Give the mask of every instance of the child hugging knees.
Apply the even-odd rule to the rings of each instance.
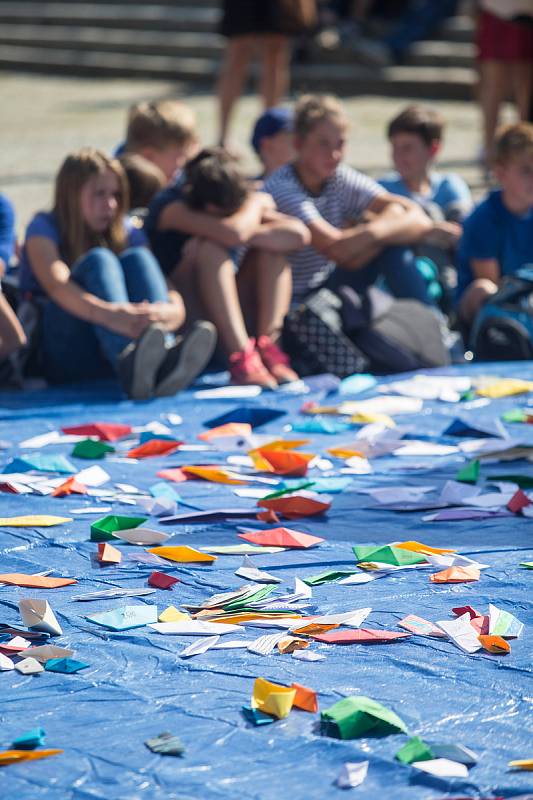
[[[119,162],[92,148],[86,148],[65,158],[56,178],[54,207],[51,212],[37,214],[28,227],[20,265],[21,293],[26,298],[31,297],[42,306],[42,345],[47,380],[60,383],[102,378],[115,374],[129,397],[136,399],[172,395],[189,384],[203,369],[214,349],[215,333],[210,323],[198,323],[186,338],[176,339],[173,334],[182,327],[185,319],[184,305],[176,291],[169,291],[156,259],[146,247],[136,246],[136,231],[127,227],[128,190],[125,175]]]
[[[182,178],[154,199],[145,225],[153,250],[165,273],[184,298],[188,309],[196,305],[196,313],[211,320],[216,327],[221,345],[227,357],[232,381],[239,384],[256,384],[269,388],[298,378],[277,343],[290,302],[292,286],[287,254],[308,245],[310,237],[304,224],[278,212],[270,195],[253,191],[232,157],[221,148],[210,148],[202,151],[186,165]]]
[[[470,327],[481,308],[498,290],[502,277],[516,273],[522,266],[533,263],[533,124],[522,122],[503,128],[496,137],[494,172],[500,187],[489,194],[465,221],[463,236],[460,243],[459,255],[457,297],[459,318],[466,328]]]
[[[387,192],[373,180],[343,163],[349,123],[341,103],[333,96],[307,95],[300,99],[295,109],[294,132],[295,160],[272,174],[265,183],[265,190],[271,193],[280,211],[300,219],[307,227],[311,236],[311,245],[291,254],[295,300],[301,300],[308,292],[325,284],[332,288],[345,283],[357,291],[364,290],[381,277],[385,280],[391,292],[398,297],[407,297],[430,303],[424,279],[417,269],[415,255],[410,246],[424,237],[431,227],[431,222],[421,209],[409,199]]]

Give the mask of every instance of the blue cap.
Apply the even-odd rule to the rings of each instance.
[[[290,109],[278,106],[266,110],[258,119],[255,124],[252,136],[251,143],[255,151],[259,154],[261,140],[266,137],[271,137],[283,131],[292,131],[293,127],[293,113]]]

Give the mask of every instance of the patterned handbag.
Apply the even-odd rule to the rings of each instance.
[[[290,358],[292,364],[299,374],[304,376],[313,374],[330,373],[342,378],[355,373],[368,371],[369,361],[365,355],[343,332],[342,299],[327,288],[322,288],[310,295],[305,302],[291,310],[285,319],[283,334],[283,346]]]

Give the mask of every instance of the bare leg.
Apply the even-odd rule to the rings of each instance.
[[[0,359],[4,359],[18,349],[26,344],[26,337],[18,319],[4,296],[0,292]]]
[[[234,264],[223,247],[213,242],[201,239],[198,243],[194,273],[200,300],[208,318],[216,326],[223,349],[228,354],[245,349],[249,339],[242,313],[237,290]]]
[[[483,117],[485,158],[488,165],[492,161],[494,137],[498,123],[500,107],[505,98],[509,82],[506,63],[497,61],[481,61],[480,66],[480,74],[479,97]]]
[[[521,120],[527,120],[529,117],[529,109],[533,84],[532,77],[533,65],[529,62],[515,62],[510,65],[510,75],[514,100],[517,108],[518,114]]]
[[[498,287],[493,281],[486,279],[475,279],[468,287],[465,291],[460,302],[458,312],[460,317],[467,325],[471,325],[480,310],[490,297],[498,291]]]
[[[263,37],[262,44],[262,59],[261,92],[264,107],[268,108],[278,105],[287,92],[289,83],[289,40],[287,36],[273,34]]]
[[[289,309],[292,291],[292,276],[291,269],[284,255],[262,250],[253,250],[248,253],[239,271],[238,284],[242,308],[248,311],[253,310],[255,317],[253,324],[257,337],[257,349],[265,366],[279,384],[297,380],[298,376],[291,367],[288,357],[276,344],[280,338],[284,319]]]
[[[221,144],[225,145],[231,115],[235,102],[241,95],[249,63],[257,43],[257,38],[249,35],[230,38],[228,42],[225,59],[220,76],[217,89],[218,93],[220,121],[219,139]]]

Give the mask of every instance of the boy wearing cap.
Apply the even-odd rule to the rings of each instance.
[[[291,161],[294,157],[292,130],[293,126],[293,111],[280,106],[268,109],[257,119],[252,133],[251,144],[262,164],[263,171],[259,178],[264,180],[273,172]]]

